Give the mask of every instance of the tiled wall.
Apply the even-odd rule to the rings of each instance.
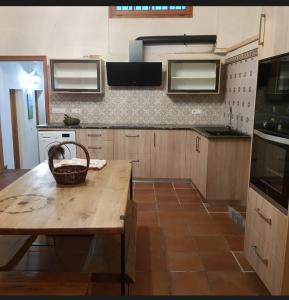
[[[256,49],[229,59],[227,66],[226,80],[225,107],[224,117],[229,125],[230,106],[232,109],[232,127],[243,132],[251,134],[253,133],[254,110],[255,104],[257,80],[258,62],[257,53]]]
[[[220,95],[178,95],[168,96],[165,92],[165,88],[111,88],[106,85],[104,95],[84,94],[70,94],[50,93],[50,109],[53,107],[62,107],[66,108],[66,112],[70,114],[72,108],[81,108],[82,112],[79,117],[83,123],[128,123],[133,124],[137,123],[166,124],[223,124],[224,120],[224,93]],[[63,118],[63,114],[56,114],[51,112],[51,122],[62,122]],[[202,108],[202,114],[198,115],[192,115],[191,110]]]

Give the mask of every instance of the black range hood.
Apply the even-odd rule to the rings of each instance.
[[[107,77],[107,81],[109,86],[160,86],[162,83],[162,62],[106,62]]]

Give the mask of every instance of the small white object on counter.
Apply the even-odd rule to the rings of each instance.
[[[81,165],[86,166],[87,164],[87,160],[85,159],[74,158],[70,160],[62,160],[58,162],[55,166],[55,168],[60,167],[66,165]],[[90,159],[90,162],[89,169],[97,169],[99,170],[103,168],[106,164],[106,160]]]

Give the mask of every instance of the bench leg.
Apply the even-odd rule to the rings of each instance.
[[[121,257],[120,256],[121,266],[121,296],[125,296],[125,282],[126,284],[125,275],[125,235],[123,232],[121,235],[121,249],[120,253]]]

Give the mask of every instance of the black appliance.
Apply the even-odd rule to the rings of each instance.
[[[106,62],[107,77],[107,81],[109,86],[160,86],[162,83],[162,62]]]
[[[255,111],[254,130],[251,161],[250,186],[259,190],[263,195],[266,198],[282,211],[287,213],[288,209],[289,193],[289,54],[288,54],[267,59],[259,62],[257,88]]]

